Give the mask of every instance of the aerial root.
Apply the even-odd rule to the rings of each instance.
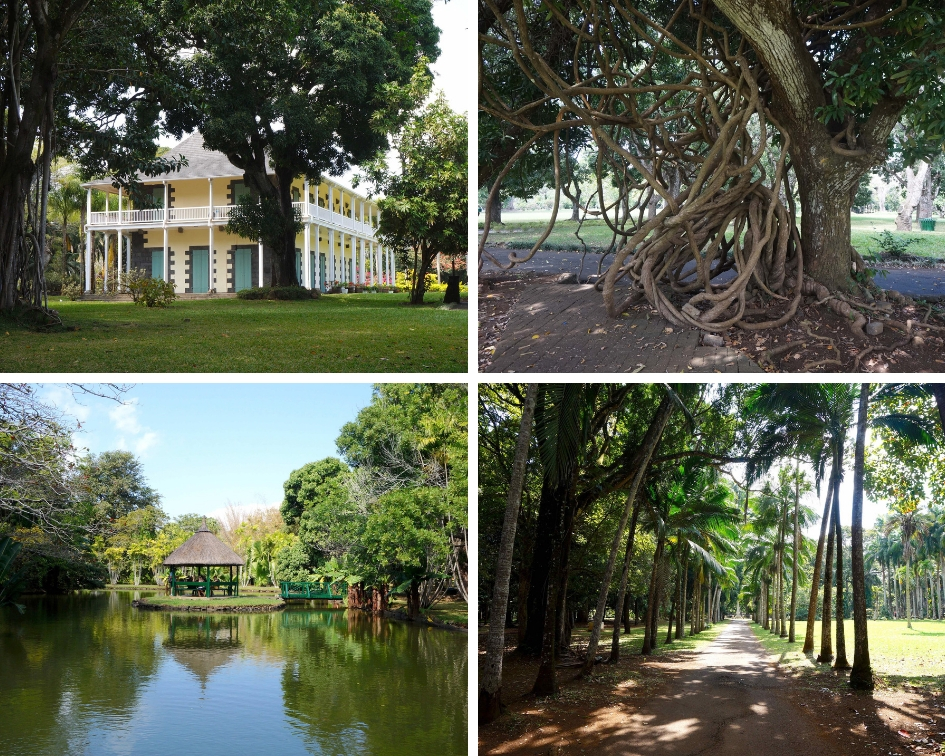
[[[813,295],[819,300],[826,303],[832,310],[850,322],[850,328],[856,338],[864,342],[868,340],[863,328],[867,322],[866,317],[852,306],[847,300],[836,292],[832,292],[825,286],[809,278],[804,278],[802,291],[806,295]]]

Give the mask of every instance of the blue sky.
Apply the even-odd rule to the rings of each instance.
[[[354,419],[360,409],[371,403],[371,384],[134,384],[124,396],[124,403],[72,393],[66,386],[49,384],[41,386],[39,395],[82,423],[74,438],[76,446],[96,453],[116,449],[130,450],[141,460],[148,482],[163,496],[163,508],[171,517],[185,513],[214,514],[230,503],[253,508],[281,503],[283,484],[292,470],[312,461],[337,454],[335,441],[342,425]]]

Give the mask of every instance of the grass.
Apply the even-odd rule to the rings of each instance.
[[[895,213],[885,212],[862,215],[851,214],[851,242],[863,256],[876,254],[880,248],[876,237],[883,231],[889,231],[903,238],[917,241],[907,249],[910,255],[931,260],[945,259],[945,220],[937,219],[936,232],[918,232],[918,224],[913,221],[914,232],[895,232]],[[539,218],[537,213],[525,213],[523,218],[516,218],[514,214],[506,214],[508,222],[502,225],[495,225],[490,229],[489,242],[505,244],[512,247],[530,247],[537,240],[544,229],[547,221]],[[568,220],[563,220],[559,219],[542,249],[547,251],[562,250],[582,250],[581,243],[574,235],[579,223]],[[581,235],[589,249],[600,251],[609,247],[613,233],[601,219],[585,221],[581,228]]]
[[[657,635],[657,644],[654,655],[684,651],[695,651],[713,641],[722,632],[728,621],[723,621],[708,628],[695,636],[688,636],[688,626],[684,627],[685,634],[683,638],[674,640],[669,644],[665,644],[667,623],[661,621]],[[642,625],[631,628],[630,633],[621,632],[620,640],[621,654],[638,654],[642,648],[644,629]],[[603,629],[598,647],[598,653],[607,657],[610,653],[613,629],[612,624],[607,624]],[[582,649],[586,649],[590,634],[587,629],[575,627],[572,633],[572,645],[576,644]]]
[[[451,624],[464,627],[468,627],[468,603],[458,600],[445,600],[434,604],[431,608],[422,612],[428,617],[439,622]],[[390,610],[406,610],[406,601],[399,597],[390,601]]]
[[[407,294],[328,295],[316,300],[290,301],[247,301],[235,299],[181,300],[164,310],[150,309],[128,302],[70,301],[53,296],[49,305],[58,310],[65,326],[45,331],[32,329],[8,319],[0,322],[0,372],[465,372],[467,368],[467,310],[439,310],[444,294],[431,292],[424,307],[406,306]]]
[[[867,626],[871,665],[875,674],[884,684],[895,687],[905,684],[940,687],[945,683],[945,622],[930,620],[912,620],[912,630],[906,628],[906,620],[870,620]],[[797,642],[791,644],[752,623],[751,627],[772,659],[800,673],[827,672],[830,665],[818,665],[814,660],[815,655],[807,656],[801,652],[807,622],[798,622],[796,626]],[[853,621],[845,620],[844,626],[847,660],[853,664]],[[815,623],[815,650],[819,651],[820,643],[821,621]]]
[[[152,596],[142,601],[151,605],[174,607],[185,606],[213,606],[214,608],[236,606],[279,606],[283,603],[280,597],[274,598],[255,596],[223,597],[206,599],[199,597],[186,597]]]

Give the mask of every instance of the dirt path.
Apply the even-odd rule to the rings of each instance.
[[[760,644],[745,621],[733,621],[714,642],[694,657],[663,694],[653,698],[632,714],[621,717],[623,723],[613,722],[611,730],[595,752],[615,756],[722,756],[780,756],[784,754],[803,754],[807,756],[837,756],[839,743],[792,700],[790,683],[776,675],[766,661]]]

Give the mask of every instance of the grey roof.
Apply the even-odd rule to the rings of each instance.
[[[206,148],[201,134],[197,132],[170,149],[166,157],[176,158],[182,155],[187,158],[187,165],[176,171],[171,171],[151,176],[138,172],[137,179],[144,184],[179,179],[234,177],[243,177],[243,171],[233,165],[223,153]],[[85,187],[106,188],[112,185],[110,179],[100,179],[81,184]]]
[[[164,178],[201,178],[234,177],[243,175],[243,171],[233,165],[223,153],[207,149],[204,144],[202,135],[198,132],[182,141],[167,153],[167,157],[176,158],[181,155],[187,158],[188,165],[183,167],[179,170],[149,177],[139,173],[137,178],[144,182],[160,180]]]
[[[205,522],[195,534],[166,558],[163,563],[166,566],[242,566],[246,561],[208,530]]]

